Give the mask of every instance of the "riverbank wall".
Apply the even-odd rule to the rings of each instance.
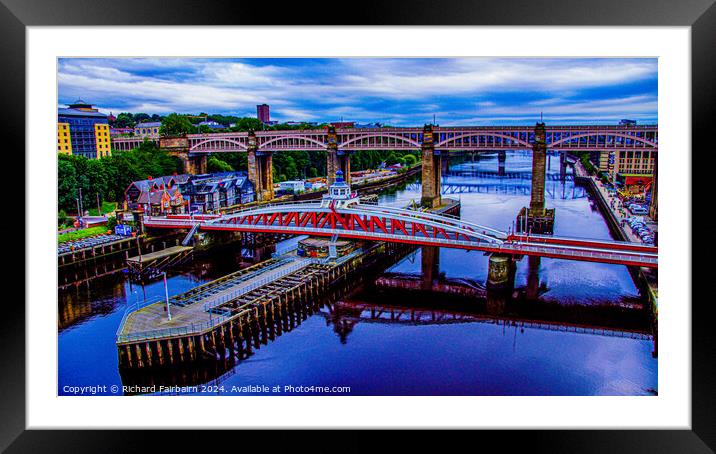
[[[175,246],[179,244],[181,234],[176,234],[151,236],[143,235],[138,238],[127,238],[110,243],[102,244],[92,247],[64,253],[57,256],[57,267],[59,275],[78,273],[84,268],[92,268],[110,261],[124,262],[128,256],[138,255],[140,250],[144,253],[153,252],[171,246]]]

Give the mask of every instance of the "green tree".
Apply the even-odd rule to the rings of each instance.
[[[229,172],[235,170],[228,163],[213,156],[210,156],[207,162],[207,169],[209,173],[222,172]]]
[[[196,128],[191,123],[187,117],[176,113],[172,113],[162,119],[160,130],[160,135],[167,136],[180,135],[195,132]]]
[[[130,113],[124,112],[119,114],[118,114],[114,123],[114,127],[120,128],[133,127],[136,123],[132,114]]]
[[[65,211],[66,210],[60,209],[58,213],[58,226],[62,226],[66,224],[68,219],[68,217]]]
[[[60,154],[58,156],[58,207],[67,211],[75,211],[78,184],[77,179],[77,174],[74,163],[71,156]]]
[[[245,117],[243,118],[237,118],[235,122],[235,126],[230,128],[231,131],[238,132],[254,131],[266,129],[271,129],[264,125],[261,121],[256,118]]]
[[[222,159],[227,163],[234,169],[238,171],[248,171],[248,158],[247,153],[243,152],[233,152],[231,153],[226,153],[222,154]]]
[[[136,123],[147,122],[151,120],[151,116],[146,113],[137,113],[133,115],[134,122]]]
[[[411,154],[406,154],[404,157],[404,158],[406,165],[411,166],[415,165],[417,162],[417,158],[415,155]]]

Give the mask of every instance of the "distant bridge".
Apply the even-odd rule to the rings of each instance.
[[[531,181],[532,177],[532,172],[528,171],[507,171],[503,173],[495,171],[483,170],[475,170],[461,169],[459,170],[451,170],[442,173],[444,179],[451,176],[458,177],[474,177],[484,179],[513,180],[524,180]],[[545,173],[545,181],[574,181],[574,173],[566,173],[562,174],[558,173]]]
[[[335,236],[358,240],[406,243],[418,246],[436,246],[519,256],[535,256],[656,268],[658,264],[657,248],[624,242],[541,236],[514,235],[447,215],[375,205],[355,205],[337,208],[324,206],[319,202],[273,204],[249,208],[234,213],[211,218],[194,219],[177,215],[170,218],[147,217],[144,224],[150,228],[177,229],[192,229],[197,223],[201,231],[226,231],[300,235]]]
[[[424,140],[422,127],[395,128],[339,128],[333,133],[327,129],[270,131],[211,133],[186,135],[188,150],[192,153],[245,152],[254,147],[259,151],[327,150],[335,144],[338,151],[419,149]],[[561,150],[595,150],[658,149],[658,125],[630,126],[608,126],[585,125],[581,126],[550,126],[546,128],[547,148]],[[535,137],[533,126],[471,126],[465,127],[433,127],[435,149],[447,151],[477,151],[531,149]],[[119,150],[127,150],[138,146],[144,138],[112,138],[112,148]]]
[[[531,193],[531,181],[512,181],[505,183],[497,181],[481,183],[450,181],[443,180],[440,188],[443,195],[470,193],[481,193],[485,194],[490,193],[510,195],[518,195],[529,196]],[[569,191],[563,186],[564,191],[560,191],[558,183],[553,180],[553,184],[545,184],[545,194],[552,199],[579,199],[587,197],[587,193],[584,187],[580,186],[573,186]],[[416,182],[406,185],[406,189],[414,191],[421,191],[421,183]]]

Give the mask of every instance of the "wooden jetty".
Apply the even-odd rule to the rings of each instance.
[[[244,271],[251,277],[235,287],[235,294],[221,295],[214,292],[218,282],[226,282],[226,277],[203,286],[204,297],[197,298],[183,306],[170,303],[171,321],[166,311],[166,302],[159,301],[125,314],[116,336],[120,368],[149,368],[176,365],[204,360],[220,360],[232,355],[242,359],[257,348],[299,324],[318,309],[319,297],[335,285],[343,281],[352,273],[363,268],[367,264],[383,260],[406,248],[404,245],[379,243],[357,251],[334,263],[321,263],[316,260],[289,261],[264,273],[250,275],[251,269],[265,264],[256,265]],[[171,298],[177,301],[190,299],[197,289]]]
[[[193,250],[193,246],[187,246],[177,245],[149,253],[127,258],[126,261],[131,275],[141,277],[149,270],[156,271],[160,271],[166,267],[177,263],[187,257]]]

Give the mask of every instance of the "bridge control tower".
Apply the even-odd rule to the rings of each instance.
[[[352,193],[351,190],[350,184],[345,181],[343,171],[337,170],[335,173],[335,178],[333,184],[330,185],[328,193],[322,197],[321,207],[343,208],[360,203],[360,199],[356,193]]]

